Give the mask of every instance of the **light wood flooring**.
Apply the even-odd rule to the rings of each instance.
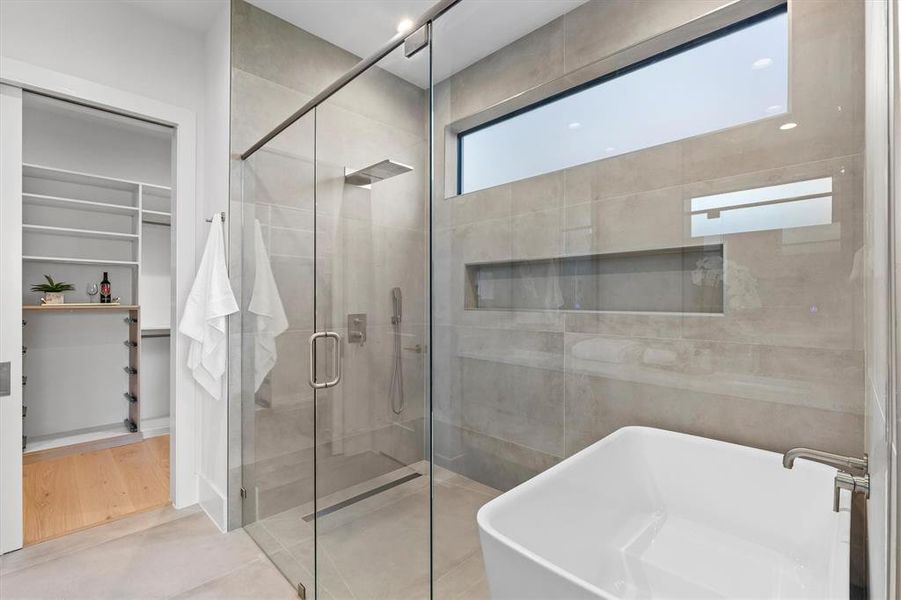
[[[107,522],[135,513],[167,505],[170,501],[169,476],[169,435],[146,439],[142,442],[23,464],[24,543],[28,545]]]

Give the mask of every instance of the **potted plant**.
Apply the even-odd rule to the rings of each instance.
[[[50,275],[44,274],[47,283],[36,284],[32,286],[31,291],[36,292],[41,292],[45,295],[42,299],[42,303],[47,304],[64,304],[64,292],[74,290],[74,285],[63,282],[55,282]]]

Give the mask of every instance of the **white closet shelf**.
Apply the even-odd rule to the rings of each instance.
[[[163,197],[163,196],[168,197],[171,193],[171,188],[166,186],[162,186],[154,184],[144,183],[140,183],[144,188],[145,192],[151,195]]]
[[[23,460],[27,463],[56,458],[80,452],[88,452],[117,446],[142,441],[144,435],[139,432],[132,433],[122,424],[117,423],[106,426],[71,432],[62,432],[52,435],[29,438],[27,447],[23,453]]]
[[[99,259],[76,258],[74,257],[58,257],[36,256],[26,255],[21,258],[26,262],[43,262],[67,264],[101,265],[118,266],[136,266],[140,263],[136,261],[107,260]]]
[[[171,191],[169,187],[149,183],[115,178],[99,175],[28,163],[23,163],[23,177],[31,177],[85,185],[123,190],[136,191],[139,185],[162,192]]]
[[[23,311],[54,312],[92,312],[117,311],[121,310],[134,311],[141,308],[137,305],[102,303],[64,303],[60,304],[23,305]]]
[[[161,225],[171,225],[171,213],[162,211],[148,210],[144,209],[141,211],[142,215],[142,222]]]
[[[168,326],[156,325],[149,325],[141,328],[141,334],[157,334],[170,333],[172,329]]]
[[[137,241],[139,237],[137,234],[80,229],[27,224],[23,224],[22,229],[24,233],[31,233],[62,236],[124,241]]]
[[[139,211],[138,207],[74,199],[62,197],[28,193],[23,193],[23,203],[27,205],[42,206],[57,208],[89,211],[106,213],[111,214],[134,215]]]

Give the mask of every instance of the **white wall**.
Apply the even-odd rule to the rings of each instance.
[[[3,0],[0,4],[0,54],[12,58],[177,105],[201,111],[204,101],[204,69],[203,36],[155,17],[130,4],[100,0],[67,0],[63,2],[43,0]]]
[[[206,66],[206,103],[203,117],[204,125],[203,142],[208,151],[205,156],[206,192],[198,206],[202,213],[198,221],[205,226],[203,235],[197,235],[198,258],[206,238],[207,227],[203,218],[228,209],[229,177],[228,171],[229,155],[230,65],[230,12],[227,8],[219,13],[207,33],[205,46]],[[199,502],[222,530],[227,529],[228,445],[227,387],[223,381],[223,392],[218,402],[199,390],[199,422],[205,426],[200,433],[201,445],[204,451],[198,458],[199,484]],[[220,222],[216,226],[222,226],[227,235],[228,227]]]
[[[195,240],[198,249],[207,235],[203,215],[212,210],[225,210],[226,198],[221,182],[227,175],[227,119],[223,122],[221,113],[228,110],[227,77],[228,53],[227,2],[222,0],[214,35],[204,32],[188,29],[158,17],[130,3],[84,0],[57,2],[46,0],[5,0],[0,3],[0,56],[25,62],[112,88],[188,109],[196,115],[196,192],[197,206],[191,233],[179,229],[178,240]],[[222,486],[214,493],[221,497],[222,509],[214,508],[213,503],[203,502],[204,507],[220,526],[224,526],[225,450],[225,403],[207,407],[200,398],[179,398],[175,402],[190,402],[185,414],[191,426],[176,432],[176,445],[204,440],[196,454],[189,451],[175,453],[192,465],[178,465],[205,474],[202,478]],[[226,128],[225,132],[206,135],[205,128],[210,126]],[[223,150],[208,153],[208,147],[221,142]],[[207,182],[211,182],[215,197],[206,193]],[[224,64],[226,69],[225,83],[220,83]],[[190,495],[197,501],[197,489]],[[207,89],[215,81],[217,86]]]

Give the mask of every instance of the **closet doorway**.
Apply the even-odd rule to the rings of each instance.
[[[172,185],[174,132],[172,128],[25,91],[22,97],[22,242],[23,538],[27,545],[170,503],[169,431],[172,288]]]

